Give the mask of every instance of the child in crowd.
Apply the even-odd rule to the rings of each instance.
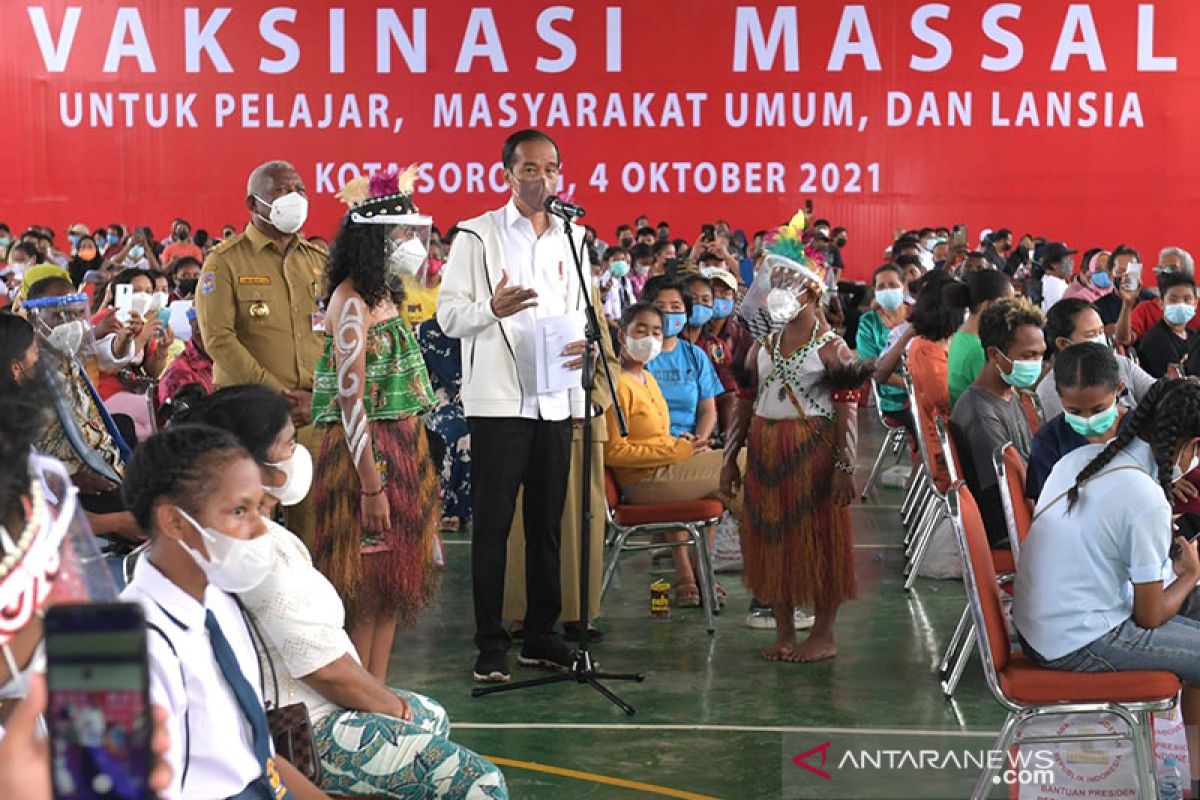
[[[1032,442],[1027,466],[1025,496],[1035,501],[1040,497],[1042,488],[1054,467],[1064,455],[1088,444],[1105,443],[1115,437],[1130,408],[1118,400],[1126,392],[1116,357],[1106,345],[1088,341],[1067,347],[1056,356],[1052,375],[1044,379],[1055,386],[1062,412],[1047,420],[1039,429]],[[1062,300],[1051,312],[1066,303],[1083,301]]]
[[[980,320],[983,313],[994,301],[1012,296],[1014,292],[1008,275],[998,270],[983,270],[967,274],[961,283],[948,285],[944,292],[944,299],[949,306],[969,313],[964,324],[952,338],[948,350],[948,383],[951,408],[955,405],[958,399],[974,381],[984,366],[986,359],[979,335]]]
[[[1194,278],[1185,274],[1161,274],[1157,280],[1163,306],[1163,318],[1149,329],[1135,343],[1140,364],[1155,380],[1166,376],[1169,370],[1175,369],[1180,374],[1200,374],[1200,357],[1193,358],[1193,354],[1200,342],[1200,333],[1188,326],[1196,314],[1197,295]]]
[[[951,434],[959,454],[962,475],[979,505],[992,546],[1007,545],[1008,535],[993,458],[996,449],[1010,441],[1024,458],[1028,460],[1032,435],[1017,390],[1031,388],[1041,376],[1045,346],[1042,328],[1042,313],[1025,298],[997,300],[980,318],[980,337],[987,359],[984,368],[955,405],[949,421]]]
[[[1200,622],[1196,618],[1200,562],[1196,542],[1172,533],[1172,488],[1179,474],[1191,472],[1200,459],[1200,382],[1171,379],[1158,382],[1119,433],[1106,445],[1088,445],[1063,456],[1047,478],[1029,534],[1021,546],[1012,619],[1025,654],[1039,667],[1069,671],[1092,672],[1159,670],[1173,672],[1184,684],[1181,706],[1184,725],[1192,732],[1200,721]],[[1199,787],[1200,756],[1193,736],[1189,735],[1193,796]]]
[[[812,662],[836,656],[834,625],[840,604],[857,596],[849,506],[856,493],[853,478],[857,454],[857,389],[871,374],[825,321],[819,310],[825,281],[821,265],[806,252],[799,240],[803,217],[782,228],[743,303],[742,317],[769,320],[774,331],[750,348],[745,365],[753,400],[739,398],[738,411],[726,446],[721,490],[732,495],[743,479],[737,460],[744,445],[747,449],[741,532],[745,582],[756,598],[773,606],[777,638],[761,655],[769,661]],[[807,641],[797,643],[793,613],[798,606],[814,607],[816,619]]]

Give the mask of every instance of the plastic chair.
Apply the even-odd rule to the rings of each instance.
[[[905,425],[890,422],[886,417],[882,407],[880,390],[876,381],[872,378],[871,385],[875,406],[880,423],[886,431],[879,450],[860,497],[861,502],[865,502],[881,471],[884,460],[889,450],[899,458],[904,452],[907,429]]]
[[[946,515],[945,497],[937,488],[934,478],[936,474],[933,455],[929,451],[923,432],[920,408],[917,402],[916,392],[911,376],[905,373],[904,380],[924,474],[925,484],[916,515],[917,523],[911,530],[906,549],[907,563],[904,570],[905,578],[903,586],[905,591],[910,591],[915,582],[920,564],[923,559],[937,525]]]
[[[1028,534],[1032,523],[1032,512],[1024,496],[1026,468],[1024,460],[1011,442],[1007,442],[993,452],[993,466],[996,472],[1009,535],[1010,549],[992,548],[992,555],[998,585],[1010,593],[1018,562],[1020,544]],[[971,622],[969,604],[965,606],[939,666],[943,695],[952,697],[962,676],[976,640],[976,632]]]
[[[715,615],[719,612],[715,579],[706,534],[707,527],[717,524],[725,509],[723,503],[715,499],[704,499],[688,502],[656,504],[621,504],[618,484],[610,469],[605,468],[606,497],[611,511],[609,539],[615,549],[605,569],[601,591],[601,603],[623,553],[668,547],[692,547],[696,549],[698,564],[697,581],[702,594],[708,634],[715,634]],[[628,544],[629,537],[683,530],[689,535],[686,541]]]
[[[964,562],[964,581],[987,684],[995,700],[1009,712],[991,752],[1007,754],[1026,723],[1042,717],[1066,714],[1114,714],[1127,724],[1128,732],[1032,736],[1020,736],[1020,745],[1089,741],[1132,741],[1138,782],[1137,797],[1150,798],[1157,796],[1153,743],[1153,713],[1170,711],[1182,686],[1176,674],[1163,671],[1136,671],[1087,673],[1052,670],[1037,667],[1022,654],[1011,652],[998,584],[991,577],[996,571],[984,526],[974,499],[961,483],[948,492],[949,513]],[[995,778],[1005,764],[999,759],[986,762],[971,797],[984,799],[996,785]]]
[[[1034,391],[1027,389],[1021,389],[1017,393],[1029,425],[1031,434],[1035,434],[1045,422],[1045,411],[1040,399]]]

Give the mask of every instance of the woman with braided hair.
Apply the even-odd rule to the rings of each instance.
[[[1118,435],[1105,445],[1093,444],[1077,449],[1060,459],[1045,483],[1030,532],[1022,546],[1012,618],[1026,655],[1039,666],[1070,671],[1162,670],[1175,673],[1184,683],[1182,710],[1189,733],[1193,786],[1200,775],[1200,755],[1194,735],[1200,716],[1200,607],[1196,590],[1200,577],[1197,543],[1172,534],[1172,485],[1200,464],[1200,383],[1191,379],[1161,380],[1149,391]],[[1172,538],[1179,552],[1172,558]]]

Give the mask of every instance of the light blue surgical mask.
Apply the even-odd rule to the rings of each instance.
[[[1164,309],[1164,316],[1169,323],[1173,325],[1185,325],[1190,322],[1195,315],[1196,311],[1195,306],[1184,303],[1166,305]]]
[[[734,310],[735,302],[732,298],[715,298],[712,311],[712,315],[714,319],[724,319],[730,316]]]
[[[141,259],[145,253],[144,247],[141,245],[136,245],[130,249],[128,256],[136,261]]]
[[[628,262],[622,261],[611,261],[609,265],[609,271],[614,277],[619,278],[626,276],[629,272],[630,267]]]
[[[1064,419],[1074,431],[1085,438],[1101,436],[1110,430],[1118,417],[1118,408],[1115,399],[1112,406],[1103,412],[1087,417],[1064,411]]]
[[[697,303],[693,305],[691,314],[688,320],[689,325],[696,327],[701,327],[713,318],[713,307]]]
[[[881,307],[889,311],[897,310],[903,303],[905,299],[905,290],[901,288],[893,288],[889,289],[881,289],[876,292],[876,299]]]
[[[688,318],[686,314],[682,312],[663,312],[664,320],[664,337],[676,337],[683,330]]]
[[[68,239],[73,247],[77,246],[82,236],[75,234],[69,234]]]
[[[106,237],[107,244],[111,246],[118,244],[119,240],[119,236],[115,234],[108,234]]]
[[[1093,286],[1099,289],[1108,289],[1113,286],[1112,277],[1106,272],[1096,272],[1091,275],[1091,282]]]
[[[1004,356],[1002,356],[1012,364],[1011,370],[1007,373],[1002,372],[1002,378],[1008,384],[1017,388],[1029,388],[1036,384],[1041,375],[1043,363],[1042,359],[1021,361],[1015,361]]]

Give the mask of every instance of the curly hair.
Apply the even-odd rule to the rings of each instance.
[[[208,425],[173,425],[141,443],[126,468],[122,490],[125,503],[141,530],[149,535],[154,532],[153,511],[158,498],[167,497],[195,518],[205,497],[214,491],[223,470],[239,458],[253,458],[233,434]]]
[[[275,439],[286,426],[291,415],[289,403],[283,395],[265,386],[253,384],[226,387],[195,401],[173,418],[172,424],[205,425],[233,433],[259,464],[269,462],[268,452]]]
[[[403,301],[404,295],[403,287],[400,283],[390,284],[387,279],[388,236],[395,226],[355,223],[348,213],[343,219],[341,226],[331,247],[326,267],[325,303],[342,282],[349,279],[369,307],[373,309],[389,297],[398,307]]]
[[[1067,496],[1069,512],[1076,505],[1081,487],[1100,472],[1138,436],[1150,444],[1158,470],[1158,481],[1167,500],[1171,501],[1173,463],[1176,457],[1176,448],[1180,443],[1200,436],[1200,383],[1193,379],[1160,379],[1149,391],[1133,412],[1129,421],[1113,440],[1080,472]]]
[[[1015,341],[1018,329],[1023,326],[1032,325],[1041,330],[1044,324],[1043,313],[1025,297],[1002,298],[994,302],[984,311],[980,318],[979,335],[983,349],[995,348],[1005,354]]]

